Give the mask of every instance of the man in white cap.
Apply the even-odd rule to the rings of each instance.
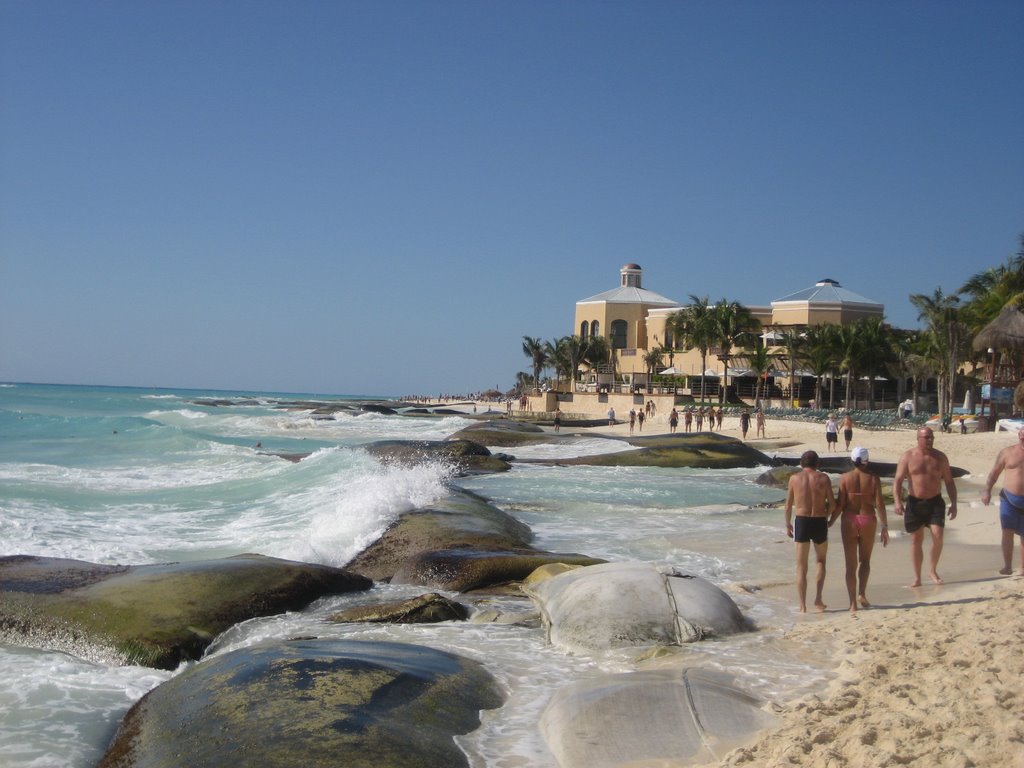
[[[841,515],[841,532],[846,562],[846,581],[850,603],[849,611],[854,612],[860,607],[869,607],[870,603],[866,597],[866,586],[870,572],[870,561],[880,517],[881,521],[880,541],[886,547],[889,540],[886,511],[879,478],[869,470],[869,454],[866,448],[856,446],[851,453],[854,469],[842,475],[840,479],[837,505]]]

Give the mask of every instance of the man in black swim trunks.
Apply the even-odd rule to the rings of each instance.
[[[937,564],[942,553],[946,506],[941,493],[944,484],[949,501],[949,519],[954,520],[957,514],[957,491],[947,456],[934,448],[934,432],[925,426],[917,431],[917,446],[905,452],[899,460],[894,480],[894,507],[896,514],[904,517],[904,528],[911,536],[914,581],[909,586],[918,588],[921,584],[921,570],[923,562],[923,543],[925,527],[930,530],[932,538],[929,576],[936,585],[944,583],[937,571]],[[903,501],[903,482],[908,481],[908,496],[905,508]]]
[[[825,611],[822,594],[826,571],[827,539],[828,528],[834,523],[839,513],[829,477],[818,470],[819,458],[816,452],[810,450],[801,455],[801,471],[790,477],[785,509],[786,534],[796,542],[797,588],[801,614],[806,612],[807,575],[810,545],[814,544],[817,565],[815,606],[819,612]],[[796,513],[795,522],[792,514],[795,507]]]

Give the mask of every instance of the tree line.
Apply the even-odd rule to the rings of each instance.
[[[814,377],[815,401],[824,402],[823,382],[844,379],[844,402],[851,403],[858,379],[866,378],[868,407],[875,409],[875,381],[882,376],[911,381],[913,398],[916,404],[923,382],[935,377],[939,413],[944,416],[951,414],[964,368],[971,366],[965,382],[970,385],[978,381],[978,370],[986,354],[972,350],[970,341],[1008,305],[1024,310],[1024,236],[1020,234],[1018,251],[1003,264],[974,274],[955,292],[946,294],[941,288],[908,296],[923,327],[915,330],[896,329],[880,318],[864,318],[847,325],[822,324],[805,328],[781,328],[766,345],[759,321],[739,302],[690,294],[690,304],[671,314],[666,322],[666,342],[648,351],[643,359],[647,374],[654,375],[678,352],[698,350],[704,372],[710,354],[724,365],[723,384],[727,386],[730,365],[740,361],[756,379],[755,399],[759,399],[765,376],[780,367],[784,372],[805,371]],[[601,366],[614,366],[615,356],[608,337],[570,335],[547,341],[524,335],[521,351],[531,362],[532,373],[519,372],[516,383],[518,391],[539,387],[544,369],[552,368],[556,389],[561,381],[576,382],[583,364],[594,370]],[[720,403],[725,395],[724,386],[716,392]]]

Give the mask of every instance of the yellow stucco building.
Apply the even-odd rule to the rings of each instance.
[[[643,287],[643,272],[639,264],[631,263],[620,268],[620,286],[576,302],[573,333],[585,338],[601,334],[608,339],[615,356],[614,371],[592,371],[578,388],[582,391],[647,385],[648,381],[645,356],[650,350],[674,346],[671,331],[666,328],[669,316],[685,307],[680,303]],[[764,336],[770,347],[773,332],[789,328],[801,329],[820,324],[848,325],[862,318],[884,317],[884,306],[845,288],[834,279],[821,279],[812,286],[771,301],[769,305],[748,307],[762,325]],[[696,350],[674,353],[661,369],[682,376],[701,376],[701,354]],[[706,376],[722,374],[724,365],[717,357],[719,350],[713,349],[708,352]]]

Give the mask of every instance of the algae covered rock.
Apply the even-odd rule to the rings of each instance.
[[[558,440],[558,436],[544,431],[540,426],[516,421],[501,420],[482,421],[473,424],[451,435],[449,439],[463,439],[490,446],[509,447],[546,443]]]
[[[583,566],[595,565],[606,561],[575,553],[556,553],[533,550],[524,550],[508,552],[483,552],[472,550],[440,550],[420,553],[409,558],[391,579],[392,583],[403,584],[418,584],[453,591],[465,591],[523,580],[541,566],[555,564]]]
[[[452,465],[458,474],[481,474],[506,471],[511,467],[505,457],[492,454],[484,445],[468,440],[419,441],[409,440],[389,440],[370,443],[362,447],[366,452],[382,461],[414,466],[430,462],[440,462]]]
[[[114,664],[137,664],[172,670],[182,661],[198,659],[215,636],[239,621],[301,609],[322,596],[369,589],[373,581],[342,569],[248,554],[216,560],[137,566],[109,566],[71,560],[17,556],[0,558],[0,641],[31,647],[64,651],[83,658]]]
[[[500,707],[504,698],[495,680],[478,662],[430,648],[398,643],[318,639],[267,642],[224,654],[193,666],[149,692],[129,710],[99,768],[180,768],[184,766],[250,766],[254,768],[315,768],[319,766],[356,766],[368,768],[449,768],[469,764],[452,737],[477,729],[480,710]]]
[[[356,606],[344,610],[330,616],[329,621],[343,623],[360,622],[408,624],[413,623],[430,623],[467,620],[470,610],[465,606],[436,593],[428,593],[406,600]]]
[[[479,495],[460,489],[452,489],[449,495],[428,506],[403,514],[376,540],[347,564],[346,568],[365,575],[375,580],[388,580],[413,556],[423,552],[453,549],[470,549],[480,551],[503,551],[529,548],[532,535],[529,527],[491,504]]]
[[[631,438],[627,442],[637,447],[632,450],[562,459],[529,460],[533,463],[617,467],[622,466],[719,469],[736,468],[750,468],[775,465],[777,461],[747,444],[735,439],[712,433],[679,433],[649,437]]]

